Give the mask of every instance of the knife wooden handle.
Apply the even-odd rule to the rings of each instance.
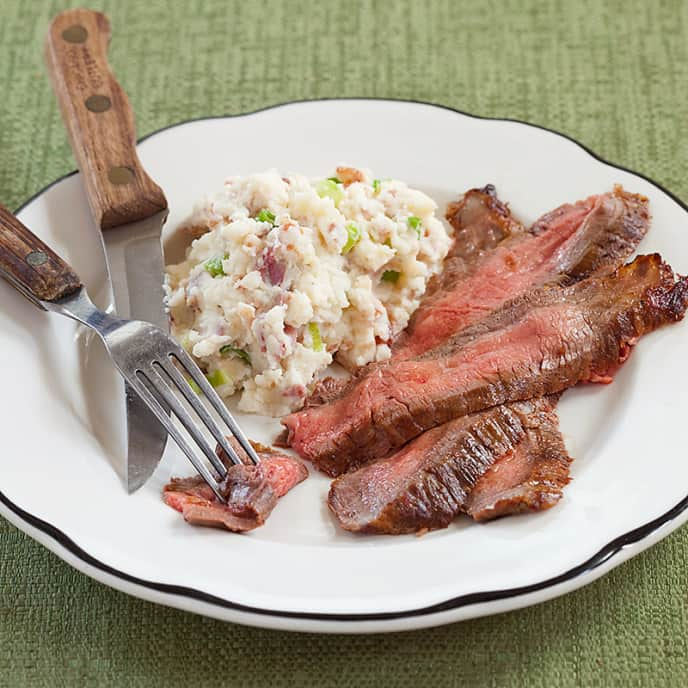
[[[0,204],[0,274],[32,301],[56,301],[75,292],[82,286],[79,278],[70,266],[20,222],[7,208]]]
[[[85,9],[74,9],[58,14],[51,23],[46,40],[46,59],[50,76],[77,163],[83,175],[88,198],[95,220],[103,230],[146,218],[167,208],[167,202],[162,191],[144,170],[137,155],[134,117],[128,98],[114,76],[108,64],[107,51],[111,35],[110,24],[105,14]]]

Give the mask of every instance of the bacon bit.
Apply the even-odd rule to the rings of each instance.
[[[336,170],[338,178],[342,181],[343,185],[346,187],[353,183],[365,181],[363,174],[359,169],[348,167],[337,167]]]
[[[260,244],[261,242],[260,238],[254,234],[247,234],[242,241],[243,247],[247,249],[249,252],[254,253]]]

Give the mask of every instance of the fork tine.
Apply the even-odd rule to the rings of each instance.
[[[159,366],[170,379],[172,384],[184,397],[189,404],[201,419],[207,428],[218,442],[225,439],[222,432],[208,412],[207,409],[198,396],[191,388],[187,381],[172,363],[162,358],[154,363],[155,369]],[[227,473],[227,468],[218,456],[213,452],[212,464],[221,476],[225,477]]]
[[[172,391],[167,381],[163,376],[157,360],[151,365],[153,376],[146,370],[139,370],[138,374],[144,377],[156,394],[160,396],[178,419],[198,446],[222,477],[226,476],[227,470],[211,446],[199,430],[197,425]]]
[[[189,355],[179,346],[175,343],[171,354],[200,388],[210,403],[238,441],[253,463],[257,465],[259,461],[257,454],[244,434],[229,412],[217,393],[200,371]],[[235,454],[232,449],[230,456]],[[223,443],[220,444],[227,451]]]
[[[158,400],[143,383],[136,374],[132,375],[125,375],[126,379],[135,390],[143,399],[167,431],[190,461],[196,470],[211,488],[217,497],[222,503],[226,503],[226,498],[222,495],[217,482],[203,462],[201,461],[165,412]]]
[[[237,454],[233,447],[229,444],[225,435],[208,411],[205,405],[195,392],[194,393],[187,381],[174,364],[172,360],[159,360],[157,362],[170,377],[177,388],[200,417],[215,439],[231,460],[236,465],[243,464],[243,462]]]

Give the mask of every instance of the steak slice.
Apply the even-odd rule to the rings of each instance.
[[[290,457],[279,454],[267,447],[252,442],[261,460],[258,465],[249,464],[233,465],[222,451],[218,453],[228,469],[228,473],[222,484],[222,491],[228,502],[223,505],[215,496],[212,490],[199,475],[183,479],[174,478],[163,490],[163,497],[166,504],[181,512],[186,521],[195,525],[222,527],[235,532],[249,531],[263,524],[277,503],[278,499],[307,477],[308,471],[301,462]],[[247,461],[248,457],[232,437],[231,441],[241,460]]]
[[[556,393],[576,384],[610,376],[627,357],[638,338],[664,324],[682,319],[688,303],[688,278],[675,279],[672,269],[656,254],[639,257],[610,275],[589,278],[569,286],[549,285],[510,302],[475,325],[464,329],[438,349],[416,359],[396,361],[373,371],[336,401],[289,415],[282,421],[288,431],[288,442],[301,455],[329,475],[336,476],[390,452],[426,430],[459,417],[497,405]]]
[[[343,529],[356,532],[394,534],[410,533],[447,527],[463,511],[480,521],[498,515],[489,489],[480,490],[486,478],[494,473],[500,476],[488,482],[496,488],[505,485],[510,488],[526,480],[532,483],[532,496],[525,508],[542,509],[554,505],[562,496],[562,488],[568,481],[569,458],[557,428],[558,420],[552,402],[546,398],[500,406],[454,420],[421,435],[395,454],[333,480],[328,497],[328,506]],[[539,483],[535,482],[541,475],[545,478]]]
[[[541,511],[554,506],[563,496],[563,488],[570,481],[569,470],[572,459],[568,454],[559,429],[559,423],[555,408],[556,398],[548,398],[510,404],[510,408],[523,407],[523,403],[533,405],[529,413],[521,415],[527,439],[513,451],[502,456],[477,480],[464,505],[464,511],[476,521],[487,521],[501,516],[528,511]]]
[[[647,231],[650,222],[646,197],[625,192],[619,185],[611,192],[560,207],[541,217],[527,233],[511,217],[505,205],[496,199],[493,186],[484,189],[468,191],[460,202],[448,206],[447,217],[455,228],[455,242],[440,276],[432,281],[427,294],[393,347],[393,359],[414,357],[442,344],[449,336],[474,323],[509,300],[544,284],[561,278],[574,281],[602,271],[615,269],[631,255]]]

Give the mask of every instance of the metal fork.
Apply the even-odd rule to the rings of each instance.
[[[228,429],[255,465],[259,462],[258,456],[216,392],[191,357],[170,337],[154,325],[142,321],[126,320],[100,310],[92,303],[82,283],[72,268],[0,204],[0,274],[39,308],[67,316],[89,327],[98,334],[119,372],[144,401],[220,500],[225,502],[220,483],[204,463],[198,450],[207,458],[222,480],[227,476],[227,469],[199,428],[198,418],[235,465],[243,463],[227,439],[226,434],[215,421],[202,401],[189,384],[189,379],[198,386]],[[166,413],[166,408],[170,408],[196,445],[196,451]],[[196,414],[197,420],[186,410],[176,394],[181,395]]]

